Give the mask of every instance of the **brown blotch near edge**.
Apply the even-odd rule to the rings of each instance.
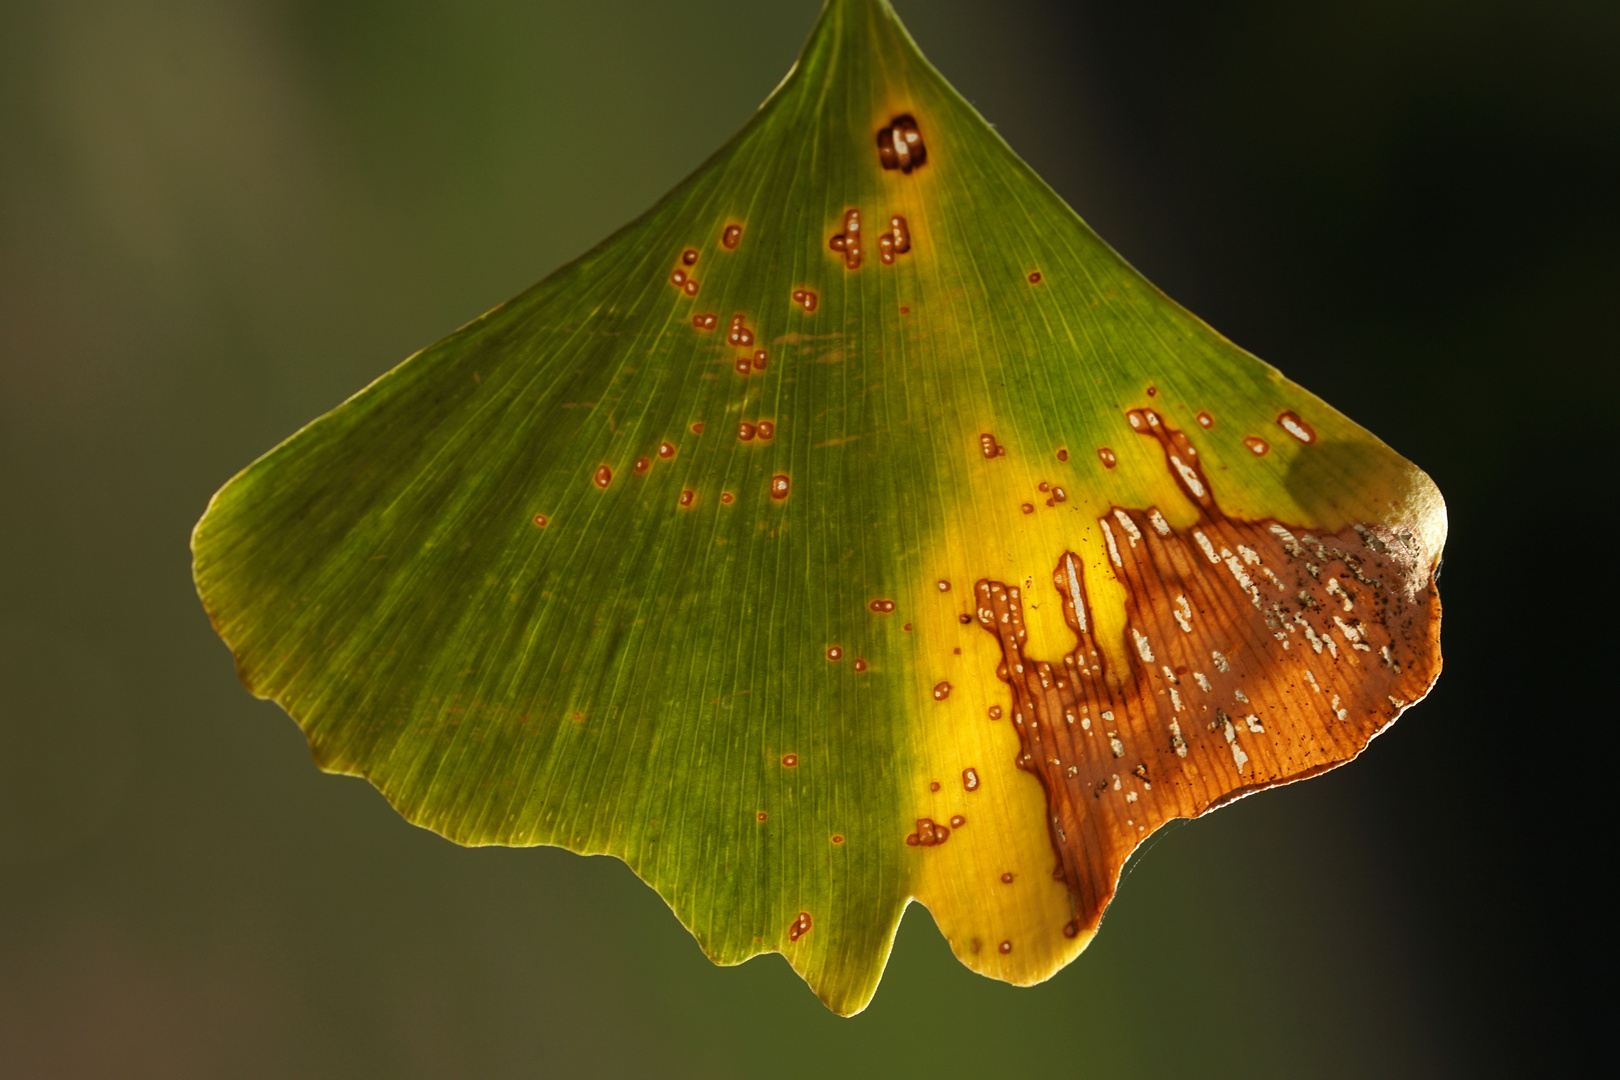
[[[789,928],[789,942],[796,942],[812,929],[813,923],[811,915],[807,912],[801,911]]]

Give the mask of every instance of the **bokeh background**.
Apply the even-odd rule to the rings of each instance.
[[[1171,295],[1377,432],[1433,474],[1450,502],[1445,672],[1436,691],[1351,767],[1169,830],[1137,858],[1093,948],[1043,987],[1017,991],[960,969],[922,908],[910,909],[875,1004],[849,1022],[828,1014],[777,956],[714,969],[656,896],[617,862],[550,850],[464,850],[402,822],[364,782],[319,775],[291,721],[242,691],[190,588],[187,538],[210,493],[254,457],[418,348],[527,286],[647,207],[739,126],[787,69],[816,14],[816,0],[216,0],[6,0],[0,7],[0,1074],[6,1077],[1061,1076],[1475,1077],[1555,1071],[1577,1055],[1615,1062],[1612,904],[1614,745],[1615,310],[1620,306],[1620,6],[1609,0],[1132,0],[897,0],[923,49],[1079,212]]]

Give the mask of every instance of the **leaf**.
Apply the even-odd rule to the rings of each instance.
[[[740,133],[645,216],[527,292],[410,359],[249,467],[218,493],[194,535],[196,583],[246,685],[295,717],[322,769],[367,777],[407,818],[463,844],[552,845],[620,857],[660,893],[716,963],[779,950],[833,1010],[853,1014],[872,997],[905,904],[922,900],[965,965],[1016,984],[1046,979],[1088,943],[1132,849],[1164,823],[1344,763],[1430,687],[1439,667],[1435,566],[1445,537],[1444,505],[1430,480],[1371,435],[1168,301],[1099,240],[932,69],[881,0],[830,0],[794,70]]]

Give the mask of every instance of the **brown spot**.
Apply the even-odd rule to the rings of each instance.
[[[757,433],[759,438],[767,441],[773,438],[774,434],[774,423],[769,420],[761,420],[757,426]]]
[[[1001,876],[1001,881],[1006,884],[1011,884],[1015,878],[1015,874],[1011,872],[1004,872]]]
[[[912,631],[913,627],[911,623],[908,622],[903,624],[902,629],[903,631],[908,632]]]
[[[693,326],[701,330],[713,330],[717,324],[717,317],[711,313],[701,313],[693,315],[692,320]]]
[[[744,314],[738,313],[733,316],[728,332],[728,343],[737,346],[748,346],[753,344],[754,336],[752,329],[746,326]],[[746,365],[746,357],[743,361]]]
[[[1250,435],[1244,438],[1243,443],[1255,456],[1265,456],[1268,452],[1270,448],[1268,443],[1263,439],[1259,437]]]
[[[842,652],[841,647],[835,645],[828,648],[826,654],[828,660],[836,662],[842,658]]]
[[[930,847],[945,843],[949,838],[951,830],[946,825],[936,823],[927,818],[917,819],[915,831],[906,837],[907,846],[917,846]]]
[[[979,435],[982,455],[988,460],[1004,455],[1005,451],[997,442],[993,434],[986,432]]]
[[[699,283],[694,279],[688,278],[683,287],[684,293],[690,297],[695,297],[699,290]]]
[[[742,232],[742,227],[737,224],[729,224],[724,228],[721,238],[721,245],[728,250],[733,250],[737,248]]]
[[[1012,949],[1012,943],[1008,940],[1003,940],[998,947],[1000,952],[1003,954],[1008,954]]]
[[[752,365],[755,370],[764,371],[767,366],[768,356],[767,351],[763,349],[755,350],[752,359]]]
[[[694,434],[702,434],[706,425],[701,421],[693,423],[690,427],[691,432]]]
[[[1098,457],[1106,469],[1112,469],[1117,465],[1117,458],[1111,448],[1105,446],[1099,448],[1097,452]]]
[[[533,519],[533,523],[540,528],[546,528],[549,523],[549,518],[543,514],[536,514]]]
[[[1044,493],[1050,490],[1050,484],[1045,481],[1040,481],[1037,486],[1038,490]]]
[[[1021,509],[1024,514],[1029,514],[1033,513],[1035,508],[1033,504],[1025,502],[1021,504]]]
[[[1033,271],[1028,274],[1028,280],[1031,285],[1038,284],[1042,281],[1042,275],[1040,271]]]
[[[1422,697],[1438,670],[1438,596],[1432,581],[1432,556],[1411,533],[1362,522],[1331,534],[1300,526],[1230,517],[1220,509],[1193,443],[1150,408],[1128,413],[1132,428],[1159,443],[1166,470],[1198,517],[1190,526],[1170,528],[1157,509],[1116,507],[1103,517],[1111,575],[1125,590],[1125,666],[1111,664],[1093,636],[1082,558],[1065,553],[1052,574],[1075,647],[1052,663],[1027,654],[1020,588],[984,579],[974,585],[980,624],[999,644],[997,675],[1008,684],[1020,717],[1018,765],[1039,780],[1046,795],[1051,843],[1074,906],[1071,937],[1095,928],[1127,857],[1140,841],[1171,818],[1192,817],[1255,790],[1308,777],[1351,759],[1409,703]],[[1119,756],[1127,746],[1138,762],[1130,772],[1152,785],[1119,785]],[[1094,718],[1089,738],[1079,720]]]
[[[736,358],[734,364],[734,369],[737,374],[744,376],[750,375],[751,367],[749,357],[743,355]]]
[[[840,845],[844,843],[845,837],[841,834],[833,834],[831,838],[831,842],[836,845]]]
[[[881,166],[885,170],[898,170],[907,175],[927,161],[927,150],[915,119],[909,114],[903,114],[893,118],[888,125],[879,129],[876,136],[877,148]]]
[[[600,488],[604,489],[608,488],[612,480],[612,470],[608,465],[604,464],[596,468],[593,478],[595,484]]]
[[[975,768],[970,767],[963,770],[962,776],[964,789],[969,792],[974,792],[978,789],[980,782],[978,775]]]
[[[1056,453],[1057,460],[1065,462],[1069,460],[1069,453],[1066,448],[1059,448]]]
[[[698,260],[699,254],[696,249],[688,248],[683,251],[681,259],[682,263],[688,266],[694,265]]]
[[[795,942],[811,930],[813,923],[811,915],[807,912],[801,911],[789,928],[789,936],[790,942]]]
[[[1297,413],[1290,411],[1284,411],[1277,417],[1277,423],[1292,436],[1301,442],[1308,444],[1314,443],[1317,437],[1313,427],[1301,418]]]
[[[1077,937],[1080,932],[1080,925],[1078,919],[1072,919],[1062,927],[1064,936],[1071,939]]]
[[[684,285],[687,279],[687,276],[684,270],[678,268],[672,271],[670,278],[671,283],[678,287]]]
[[[692,506],[695,500],[695,492],[690,489],[683,489],[680,494],[679,499],[679,505],[682,507],[688,507]]]
[[[769,490],[771,499],[782,500],[788,496],[790,483],[787,475],[777,474],[772,477]]]
[[[970,951],[975,955],[980,952],[981,944],[979,938],[972,938],[970,942]]]
[[[856,658],[853,665],[855,672],[860,673],[866,671],[868,666],[864,658]]]
[[[1157,388],[1153,385],[1149,385],[1146,389],[1146,394],[1151,397],[1157,395]]]
[[[797,754],[789,753],[783,756],[781,760],[783,766],[789,768],[797,767],[798,761]]]
[[[757,819],[760,823],[766,821],[768,817],[767,812],[762,810],[757,812]]]
[[[847,270],[856,270],[861,266],[864,243],[861,232],[860,212],[857,207],[846,210],[843,219],[843,232],[833,235],[829,242],[830,249],[843,255]]]
[[[937,781],[932,781],[929,786],[930,792],[938,792],[941,788],[941,784]]]
[[[868,603],[869,610],[875,613],[883,614],[895,612],[895,602],[889,599],[874,599]]]
[[[735,497],[733,493],[728,491],[722,491],[720,498],[720,501],[724,504],[729,505],[734,502]]]
[[[949,592],[951,587],[948,580],[942,580],[937,583],[939,591],[944,592]]]
[[[899,309],[901,315],[909,315],[911,311],[910,307],[906,305],[901,305]]]
[[[993,721],[1002,719],[1003,714],[1002,706],[997,705],[993,705],[988,708],[988,717]]]
[[[738,439],[741,441],[752,441],[756,433],[756,428],[754,424],[744,421],[740,421],[738,429]]]
[[[673,458],[676,453],[676,447],[667,441],[662,441],[658,449],[658,456],[662,459],[668,460]]]
[[[650,459],[646,457],[639,457],[635,463],[634,468],[634,472],[638,474],[644,474],[650,469],[651,465]]]
[[[933,691],[933,696],[936,701],[942,701],[948,698],[951,692],[952,688],[951,684],[947,681],[942,681],[934,686]]]
[[[795,289],[792,294],[792,301],[806,312],[814,312],[818,304],[818,297],[815,292],[805,289]]]
[[[1199,425],[1206,430],[1211,429],[1215,426],[1215,419],[1208,411],[1201,411],[1197,414],[1196,419]]]
[[[950,820],[951,828],[958,829],[967,823],[965,817],[959,814],[953,816]]]

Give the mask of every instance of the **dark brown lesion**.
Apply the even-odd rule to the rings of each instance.
[[[1132,428],[1160,442],[1171,474],[1200,512],[1194,525],[1174,529],[1157,509],[1113,508],[1101,519],[1114,575],[1126,591],[1125,668],[1118,671],[1096,641],[1081,557],[1065,552],[1053,574],[1076,647],[1054,662],[1028,656],[1019,587],[985,579],[976,584],[977,622],[999,640],[999,674],[1012,691],[1014,726],[1021,740],[1017,766],[1035,776],[1046,793],[1050,839],[1074,906],[1067,937],[1095,927],[1133,847],[1168,819],[1198,815],[1255,790],[1311,776],[1351,759],[1406,706],[1424,695],[1439,670],[1439,603],[1431,572],[1432,558],[1410,532],[1362,523],[1328,535],[1271,520],[1247,521],[1221,513],[1190,441],[1149,409],[1131,411]]]
[[[907,175],[927,162],[927,149],[916,121],[911,114],[903,114],[892,119],[889,124],[878,130],[876,140],[880,163],[885,170],[898,170]]]

